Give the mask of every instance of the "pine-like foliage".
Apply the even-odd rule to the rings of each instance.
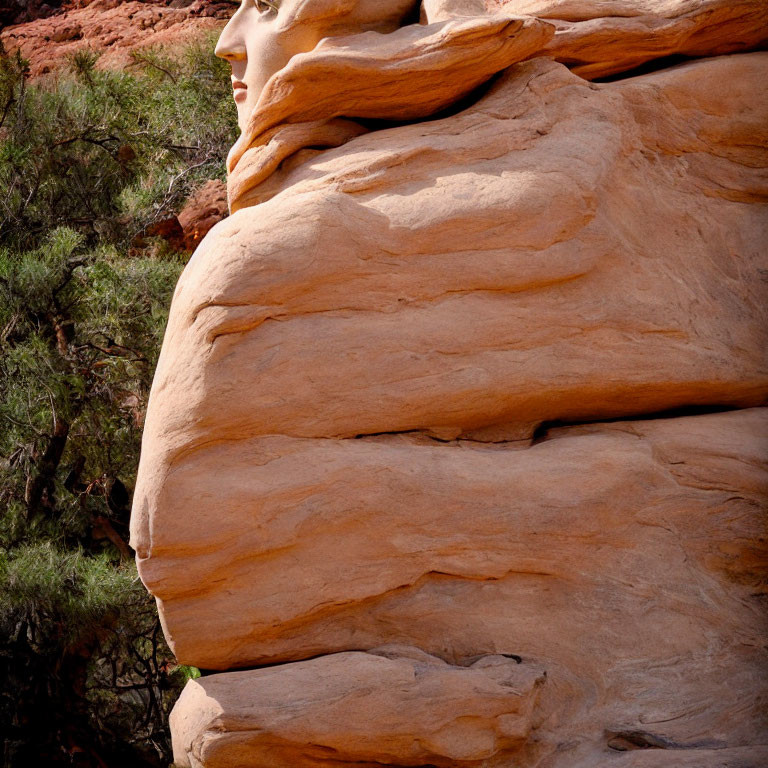
[[[99,71],[95,54],[83,50],[71,58],[71,73],[51,83],[29,85],[23,59],[0,54],[0,515],[0,731],[4,768],[32,766],[165,766],[171,761],[166,714],[192,670],[177,666],[164,641],[154,604],[137,578],[126,534],[144,411],[172,291],[186,257],[150,236],[152,224],[171,215],[199,181],[223,175],[223,158],[236,135],[227,76],[206,42],[173,57],[153,50],[140,55],[130,72]]]

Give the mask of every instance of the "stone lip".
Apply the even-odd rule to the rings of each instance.
[[[546,676],[541,667],[499,655],[484,656],[465,667],[451,665],[414,647],[388,646],[365,652],[345,652],[283,666],[208,676],[188,683],[171,716],[175,764],[181,768],[226,768],[249,765],[301,768],[312,766],[382,765],[409,766],[429,764],[438,768],[497,764],[501,754],[507,761],[524,748],[534,723],[535,705]]]

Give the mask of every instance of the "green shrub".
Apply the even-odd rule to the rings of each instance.
[[[142,420],[174,286],[185,258],[140,237],[152,223],[175,213],[191,190],[203,180],[224,176],[224,157],[235,136],[235,116],[223,64],[213,57],[210,40],[171,55],[155,49],[138,56],[128,72],[99,71],[97,56],[86,49],[71,56],[69,74],[42,84],[29,84],[25,62],[17,56],[0,55],[0,246],[0,528],[0,706],[3,766],[16,768],[32,765],[165,766],[171,762],[167,715],[182,686],[198,671],[177,665],[164,642],[154,603],[139,581],[127,542],[130,499],[138,460]]]
[[[26,63],[18,57],[0,56],[0,105],[11,104],[0,116],[0,187],[6,192],[0,199],[0,242],[23,248],[35,248],[52,228],[65,225],[83,233],[88,243],[113,243],[125,246],[147,225],[177,209],[190,190],[203,179],[224,177],[224,158],[235,137],[236,125],[226,64],[212,56],[212,39],[171,56],[154,49],[136,55],[131,73],[97,70],[97,56],[86,49],[70,56],[71,75],[33,88],[26,83]]]

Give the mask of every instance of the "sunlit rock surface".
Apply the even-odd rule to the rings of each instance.
[[[348,652],[266,669],[211,676],[189,683],[171,717],[178,766],[204,765],[213,768],[247,765],[258,754],[258,766],[295,767],[326,765],[432,765],[437,766],[476,765],[504,751],[508,755],[523,750],[532,725],[532,713],[545,677],[541,668],[502,656],[484,656],[464,666],[452,665],[412,647],[386,646],[367,653]]]
[[[169,479],[169,492],[186,512],[176,531],[177,549],[141,572],[161,597],[168,634],[182,660],[220,669],[246,664],[282,662],[389,642],[414,645],[458,665],[483,654],[516,654],[548,671],[538,711],[536,739],[552,747],[565,737],[596,758],[616,734],[636,732],[677,748],[741,746],[758,743],[764,727],[765,648],[760,645],[765,622],[760,612],[766,551],[763,545],[768,415],[762,408],[721,414],[560,428],[528,448],[460,441],[448,445],[407,436],[335,441],[271,437],[202,449]],[[373,719],[371,729],[384,741],[390,725]],[[347,685],[359,685],[351,665]],[[305,711],[308,729],[315,720]]]
[[[76,0],[64,4],[63,9],[50,9],[40,17],[3,27],[0,23],[0,43],[9,53],[17,50],[29,61],[32,78],[48,74],[67,67],[68,57],[83,48],[100,54],[98,67],[126,67],[132,63],[131,53],[152,46],[172,46],[189,42],[202,34],[216,32],[236,8],[232,4],[219,0],[177,0],[171,3],[159,0]],[[0,15],[5,2],[11,5],[20,0],[0,0]]]
[[[709,56],[749,50],[764,44],[768,38],[768,4],[760,0],[506,0],[489,0],[490,4],[509,12],[535,15],[556,25],[558,32],[546,50],[558,60],[568,64],[581,76],[590,79],[613,75],[664,57],[681,56],[688,57]]]
[[[756,768],[766,762],[765,504],[768,481],[768,309],[766,285],[768,53],[743,52],[758,45],[762,4],[706,2],[510,2],[502,10],[545,19],[450,19],[479,3],[425,2],[427,28],[404,29],[363,49],[355,37],[323,43],[276,75],[230,160],[230,202],[237,212],[208,232],[177,287],[148,413],[132,525],[141,576],[158,599],[166,634],[180,661],[222,673],[191,682],[172,716],[176,761],[194,767],[374,765],[548,768]],[[588,82],[673,53],[704,58],[602,83]],[[489,51],[484,74],[460,65],[468,35]],[[381,126],[387,111],[412,124]],[[469,90],[498,70],[505,70],[479,92]],[[369,67],[370,93],[356,89]]]

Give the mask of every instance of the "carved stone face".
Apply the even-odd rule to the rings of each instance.
[[[294,55],[312,50],[322,38],[372,30],[388,32],[400,27],[417,4],[414,0],[242,0],[241,6],[224,29],[217,45],[216,54],[230,62],[239,126],[243,129],[248,116],[253,110],[265,85],[271,76],[284,67]]]

